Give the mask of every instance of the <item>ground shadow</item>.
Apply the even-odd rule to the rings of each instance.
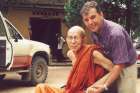
[[[24,87],[34,87],[30,85],[28,81],[19,80],[15,80],[11,79],[13,80],[9,79],[5,79],[7,80],[0,80],[0,90],[13,89],[13,88]]]

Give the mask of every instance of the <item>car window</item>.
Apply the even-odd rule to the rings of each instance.
[[[2,20],[2,18],[0,18],[0,36],[6,36],[6,32],[5,34],[6,30],[4,24]]]
[[[7,24],[10,34],[10,36],[14,39],[22,39],[21,35],[17,32],[15,28],[7,22],[5,23]]]

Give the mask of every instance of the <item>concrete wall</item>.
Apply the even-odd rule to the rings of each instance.
[[[29,18],[32,14],[31,11],[25,10],[27,11],[23,10],[13,9],[9,9],[7,15],[6,16],[9,21],[12,22],[12,23],[21,33],[25,38],[29,38]]]

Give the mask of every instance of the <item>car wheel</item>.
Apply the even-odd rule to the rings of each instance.
[[[22,76],[22,80],[26,80],[30,81],[31,86],[32,85],[36,85],[36,84],[45,82],[45,81],[47,77],[48,72],[48,68],[46,60],[42,57],[40,56],[35,56],[37,57],[33,58],[32,65],[30,69],[29,73],[23,73]]]
[[[42,57],[38,56],[36,56],[33,60],[31,70],[31,80],[32,84],[42,83],[45,82],[45,81],[47,77],[48,72],[48,68],[46,60]]]
[[[1,75],[0,76],[0,80],[3,80],[5,78],[5,74]]]

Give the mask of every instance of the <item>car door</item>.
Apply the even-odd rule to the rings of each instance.
[[[11,43],[8,39],[8,36],[6,30],[7,32],[6,27],[6,25],[4,21],[4,17],[2,15],[0,11],[0,68],[2,69],[10,67],[10,64],[12,64],[13,56],[13,48]]]
[[[29,40],[25,40],[20,34],[20,32],[19,34],[17,30],[8,20],[4,20],[6,21],[6,24],[8,28],[10,34],[9,39],[12,43],[14,52],[14,59],[13,66],[11,66],[15,68],[16,67],[20,68],[18,67],[27,67],[29,64],[30,66],[29,62],[30,58],[31,58],[29,54],[31,49],[31,46],[29,42],[26,42]]]

